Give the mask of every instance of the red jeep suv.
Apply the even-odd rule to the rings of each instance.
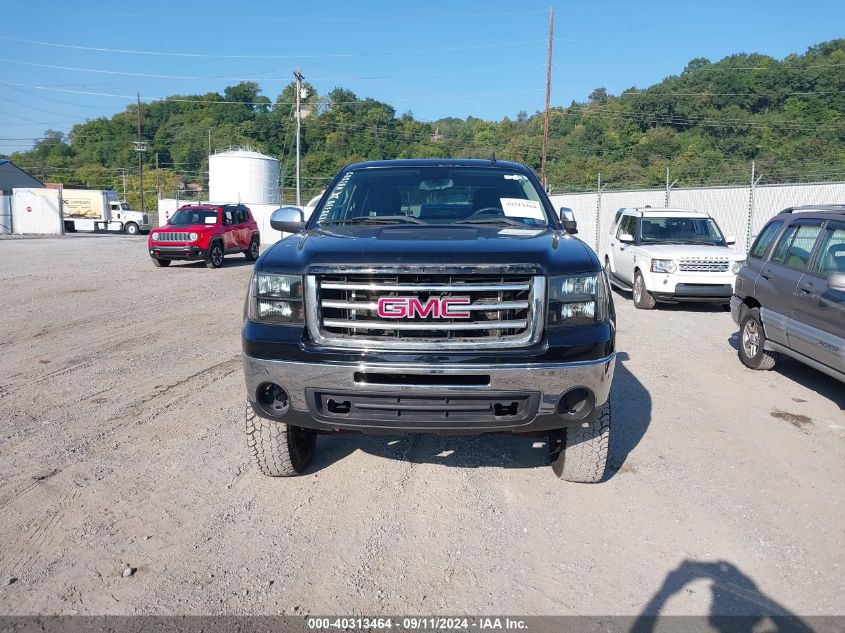
[[[224,254],[243,253],[250,262],[259,257],[260,236],[257,224],[246,206],[240,205],[188,205],[180,207],[169,220],[167,224],[151,232],[148,241],[149,253],[157,267],[168,267],[172,260],[204,260],[209,268],[217,268],[223,265]]]

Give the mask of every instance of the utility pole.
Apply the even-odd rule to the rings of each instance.
[[[212,130],[210,127],[208,130],[208,155],[211,156],[212,152]]]
[[[155,154],[155,160],[156,162],[155,167],[156,189],[157,196],[157,200],[160,199],[159,173],[159,154],[157,151]]]
[[[294,70],[294,75],[296,79],[295,87],[296,97],[296,205],[301,207],[301,188],[300,181],[301,177],[300,168],[300,147],[301,125],[301,93],[303,76],[300,70]]]
[[[750,250],[753,227],[753,222],[755,207],[755,194],[756,187],[763,175],[757,176],[756,173],[756,161],[751,161],[751,168],[750,192],[749,201],[749,209],[747,226],[745,251]]]
[[[597,253],[600,247],[600,230],[601,208],[601,199],[604,188],[602,184],[601,173],[599,173],[597,179],[596,226],[596,235],[595,240],[596,245],[595,247]]]
[[[670,203],[670,194],[671,190],[677,182],[677,180],[670,183],[670,169],[667,165],[666,170],[666,183],[665,196],[664,207],[669,209]]]
[[[143,154],[146,150],[146,143],[141,140],[141,107],[140,96],[138,92],[137,97],[137,140],[135,144],[135,149],[139,157],[140,210],[144,212],[144,185],[143,162]]]
[[[123,199],[125,202],[127,193],[126,190],[126,174],[125,169],[121,168],[122,175],[123,195]]]
[[[553,37],[553,27],[554,9],[550,6],[549,30],[548,53],[546,94],[544,120],[543,143],[541,165],[541,183],[545,189],[546,185],[546,169],[548,149],[549,128],[550,118],[550,102],[551,80],[552,57]]]

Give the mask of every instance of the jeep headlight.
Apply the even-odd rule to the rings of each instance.
[[[157,241],[159,239],[159,235],[157,232],[153,232],[151,235],[151,237],[153,241]]]
[[[651,272],[664,273],[673,273],[677,271],[677,265],[674,260],[656,259],[651,260]]]
[[[303,281],[301,276],[266,273],[256,273],[250,282],[249,318],[254,321],[269,323],[302,323],[304,314],[303,303]]]
[[[743,266],[744,266],[746,262],[744,260],[734,261],[731,267],[731,272],[734,274],[738,274]]]
[[[192,242],[197,240],[199,236],[199,234],[195,232],[193,232],[189,234],[189,241],[191,241]]]
[[[608,316],[609,293],[606,280],[603,272],[595,273],[549,277],[548,325],[579,325],[603,322]]]

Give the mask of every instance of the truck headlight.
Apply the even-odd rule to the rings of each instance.
[[[191,241],[192,242],[197,240],[199,236],[199,234],[195,232],[193,232],[189,234],[189,241]]]
[[[742,260],[733,262],[731,269],[731,270],[733,274],[738,274],[741,269],[745,264],[746,263],[744,260]]]
[[[677,265],[674,260],[652,259],[650,268],[651,272],[664,273],[673,273],[677,271]]]
[[[157,232],[153,232],[151,235],[151,237],[153,241],[157,241],[159,239],[159,235]]]
[[[608,316],[609,293],[605,276],[601,271],[597,273],[549,277],[549,306],[548,321],[549,325],[579,325],[603,322]]]
[[[249,318],[254,321],[269,323],[302,323],[304,311],[303,306],[303,281],[301,276],[283,275],[268,273],[256,273],[253,277],[250,284]]]

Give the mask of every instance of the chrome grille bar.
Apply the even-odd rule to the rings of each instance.
[[[457,331],[524,329],[527,325],[527,321],[523,320],[517,321],[491,321],[467,323],[460,322],[444,322],[446,323],[428,321],[408,322],[401,322],[389,320],[372,321],[354,320],[323,320],[324,327],[375,330],[391,330],[410,331],[414,330]]]
[[[528,309],[529,305],[527,301],[513,301],[515,302],[484,303],[479,303],[468,305],[459,305],[460,310],[498,311],[499,310],[521,310]],[[324,308],[352,309],[357,310],[378,310],[378,302],[350,302],[323,300],[320,305]]]
[[[530,286],[526,283],[512,284],[461,284],[461,283],[446,285],[414,284],[381,284],[373,283],[369,284],[355,283],[327,282],[320,285],[321,289],[332,290],[359,290],[375,292],[434,292],[483,291],[528,291]]]

